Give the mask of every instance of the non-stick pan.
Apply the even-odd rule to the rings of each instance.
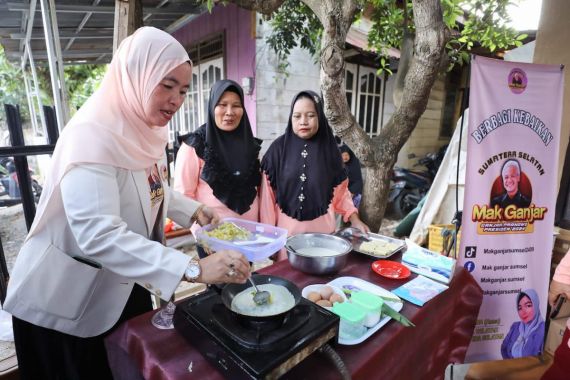
[[[234,297],[247,288],[251,287],[251,283],[249,281],[244,284],[236,284],[234,283],[225,285],[221,293],[222,302],[230,311],[240,319],[247,323],[252,322],[272,323],[279,324],[282,322],[289,312],[292,309],[298,304],[301,298],[301,292],[297,286],[291,282],[283,278],[269,275],[261,275],[253,274],[253,279],[256,285],[269,284],[279,285],[283,286],[289,290],[293,296],[295,301],[293,306],[289,309],[281,313],[268,316],[252,316],[246,315],[236,312],[231,309],[231,304]]]

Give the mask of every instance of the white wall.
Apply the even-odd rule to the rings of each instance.
[[[543,0],[541,14],[537,36],[533,62],[541,64],[565,64],[565,74],[564,93],[560,142],[559,165],[559,181],[562,174],[563,166],[570,135],[570,81],[568,71],[570,68],[570,50],[567,43],[570,39],[570,25],[568,21],[570,17],[570,5],[567,0]]]
[[[418,159],[431,152],[435,152],[442,146],[449,142],[450,137],[440,137],[440,133],[442,114],[445,98],[445,87],[444,78],[440,77],[435,82],[430,93],[427,107],[424,113],[419,120],[417,125],[410,137],[401,150],[398,156],[396,166],[412,168]],[[408,154],[415,154],[415,158],[409,159]]]
[[[320,93],[319,67],[307,51],[299,48],[293,49],[288,59],[288,76],[284,73],[279,71],[277,56],[265,41],[270,32],[269,22],[262,20],[258,13],[256,27],[256,78],[255,82],[257,98],[257,137],[263,140],[262,154],[266,151],[272,141],[284,132],[286,127],[292,98],[299,92],[303,90],[312,90]]]

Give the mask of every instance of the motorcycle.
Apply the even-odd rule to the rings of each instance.
[[[395,218],[401,219],[416,207],[425,196],[429,190],[445,154],[447,144],[436,153],[429,153],[418,161],[413,167],[422,166],[426,169],[420,170],[415,170],[404,168],[394,167],[391,178],[392,183],[388,198],[389,206]],[[415,154],[411,154],[408,158],[414,158]]]
[[[0,196],[8,195],[0,200],[0,206],[9,206],[17,204],[21,202],[20,190],[17,177],[15,164],[13,158],[6,158],[0,159]],[[34,202],[37,203],[43,190],[42,187],[35,178],[33,178],[34,173],[32,169],[29,170],[31,179],[32,191],[34,198]]]

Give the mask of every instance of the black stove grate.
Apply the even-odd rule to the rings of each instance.
[[[174,318],[175,327],[202,355],[219,369],[226,377],[234,379],[263,379],[274,370],[310,344],[334,330],[334,335],[338,335],[339,317],[303,298],[295,308],[288,314],[281,327],[267,331],[266,327],[243,326],[223,304],[219,295],[211,289],[178,304]]]

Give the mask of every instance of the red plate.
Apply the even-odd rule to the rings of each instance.
[[[409,277],[411,273],[409,269],[405,266],[400,263],[394,261],[384,260],[378,260],[372,263],[372,270],[378,274],[384,277],[391,279],[404,279]]]

